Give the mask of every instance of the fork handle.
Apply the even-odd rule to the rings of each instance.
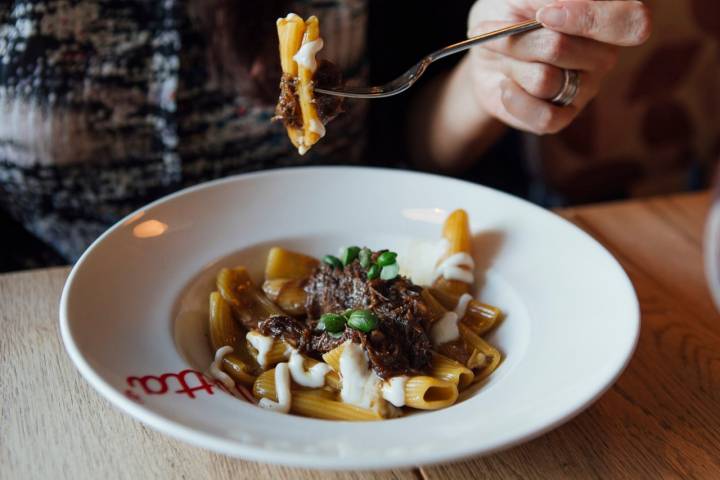
[[[500,29],[485,33],[468,39],[446,47],[430,54],[427,58],[430,62],[467,50],[476,45],[492,40],[533,30],[542,28],[542,24],[534,20],[530,20],[523,22],[509,25]]]

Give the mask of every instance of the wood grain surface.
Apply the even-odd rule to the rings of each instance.
[[[620,380],[595,404],[567,424],[531,442],[491,456],[468,459],[457,463],[403,471],[335,473],[293,469],[240,461],[191,447],[155,432],[113,408],[89,387],[72,365],[61,344],[58,328],[58,301],[68,268],[41,270],[0,276],[0,479],[97,478],[337,479],[603,478],[720,478],[720,318],[711,301],[702,269],[702,233],[710,198],[706,193],[579,208],[560,212],[605,245],[620,261],[632,279],[642,306],[642,329],[637,352]]]

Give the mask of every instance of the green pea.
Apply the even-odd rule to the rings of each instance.
[[[380,274],[380,278],[383,280],[391,280],[397,277],[399,273],[399,265],[396,263],[395,263],[384,266]]]
[[[356,310],[349,316],[348,325],[353,328],[362,332],[367,333],[376,328],[378,323],[377,317],[369,310]]]
[[[368,280],[372,280],[377,278],[379,277],[381,272],[381,268],[380,266],[376,264],[372,264],[368,270],[367,272],[367,276]]]
[[[363,248],[359,253],[359,262],[362,267],[366,269],[370,266],[372,262],[371,258],[372,254],[371,250],[367,248]]]
[[[335,268],[343,269],[343,265],[341,261],[336,257],[332,255],[325,255],[322,259],[324,263],[325,263]]]
[[[319,330],[324,330],[331,333],[337,333],[343,331],[347,320],[341,315],[330,313],[326,313],[321,316],[318,323],[316,328]]]
[[[340,256],[340,260],[342,261],[343,265],[347,265],[353,262],[357,258],[360,251],[360,248],[356,246],[351,246],[343,249]]]
[[[377,264],[382,267],[384,267],[396,263],[397,253],[389,251],[386,251],[379,255],[377,259]]]

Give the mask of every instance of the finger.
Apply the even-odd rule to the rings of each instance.
[[[512,3],[504,1],[500,2],[475,1],[469,12],[468,19],[468,26],[469,28],[481,21],[495,19],[505,19],[510,23],[522,21],[534,18],[538,10],[544,7],[555,3],[558,0],[522,0],[521,2],[513,1]]]
[[[613,67],[617,58],[617,47],[581,37],[576,37],[546,29],[490,41],[480,47],[521,61],[546,63],[562,68],[591,71],[607,71]],[[475,35],[499,28],[505,24],[496,22],[484,22],[473,29],[470,33]]]
[[[511,78],[524,90],[532,96],[542,99],[550,99],[556,96],[562,88],[564,83],[564,73],[562,69],[550,65],[539,63],[529,63],[510,59],[504,61],[508,63],[507,74]]]
[[[536,19],[545,26],[556,31],[572,35],[580,36],[601,42],[621,46],[631,46],[643,44],[649,37],[651,32],[651,16],[649,8],[639,1],[586,1],[566,0],[542,8],[537,12]]]
[[[519,62],[505,59],[504,63],[509,64],[504,70],[505,74],[514,81],[526,92],[534,97],[548,101],[556,97],[564,87],[565,81],[565,74],[563,70],[546,64]],[[603,75],[596,73],[579,72],[578,83],[578,91],[571,105],[581,109],[597,94]]]
[[[512,126],[538,134],[547,134],[556,133],[568,125],[577,114],[578,110],[576,106],[560,107],[538,98],[534,97],[525,91],[514,81],[507,78],[501,85],[501,102],[505,111],[500,113],[501,119]]]
[[[509,64],[505,71],[507,76],[513,79],[521,88],[534,97],[546,100],[551,100],[557,96],[565,85],[565,73],[563,69],[540,63],[529,63],[506,59],[503,61]],[[577,107],[582,108],[592,98],[597,94],[598,89],[602,75],[595,73],[578,72],[578,92],[572,104]]]

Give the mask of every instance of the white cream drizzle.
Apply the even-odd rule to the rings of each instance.
[[[267,337],[255,331],[249,331],[246,336],[247,341],[257,350],[257,361],[262,367],[266,367],[267,359],[267,354],[273,346],[274,339],[271,337]]]
[[[431,340],[435,346],[456,340],[459,336],[459,330],[457,325],[458,321],[458,315],[454,312],[446,312],[441,319],[437,321],[432,325],[431,332]]]
[[[383,398],[396,407],[403,407],[405,404],[405,387],[408,377],[406,376],[396,376],[398,377],[393,377],[388,381],[383,383],[382,390]]]
[[[303,44],[293,57],[298,66],[305,68],[313,73],[317,70],[317,65],[316,54],[323,48],[324,44],[322,37],[317,39]]]
[[[431,340],[435,346],[457,340],[460,336],[458,323],[465,315],[468,306],[473,297],[465,292],[459,299],[454,311],[450,311],[445,313],[442,318],[433,324],[430,332]]]
[[[435,272],[438,259],[446,254],[448,246],[448,241],[443,238],[437,241],[411,240],[406,247],[398,250],[398,262],[400,266],[400,273],[409,278],[417,285],[428,286],[432,284],[435,278]]]
[[[472,295],[468,294],[469,293],[464,293],[458,300],[458,302],[453,312],[458,316],[458,319],[462,319],[465,315],[470,301],[474,300],[473,299]]]
[[[259,402],[259,407],[282,413],[288,413],[290,409],[291,405],[290,376],[288,365],[289,364],[284,362],[276,365],[275,370],[275,388],[278,400],[277,402],[267,398],[261,398]]]
[[[224,357],[233,352],[233,348],[229,346],[223,346],[216,351],[214,359],[209,368],[209,375],[220,382],[231,391],[235,388],[235,383],[231,377],[223,371],[221,369],[221,365]]]
[[[312,388],[319,388],[325,386],[325,377],[327,373],[331,371],[331,367],[324,363],[318,363],[306,371],[304,367],[304,357],[298,351],[293,349],[290,355],[289,366],[293,381],[302,386]]]
[[[321,138],[325,136],[326,132],[325,126],[319,121],[315,118],[311,118],[309,122],[309,131],[314,133],[320,136]]]
[[[452,280],[461,281],[467,283],[474,283],[474,277],[473,272],[475,265],[472,256],[465,252],[460,252],[450,256],[441,262],[436,268],[433,283],[441,276],[447,280]]]
[[[367,356],[361,346],[350,341],[346,341],[339,362],[342,384],[340,396],[343,402],[366,408],[370,408],[377,405],[377,401],[379,394],[379,390],[378,385],[381,379],[369,368]]]

